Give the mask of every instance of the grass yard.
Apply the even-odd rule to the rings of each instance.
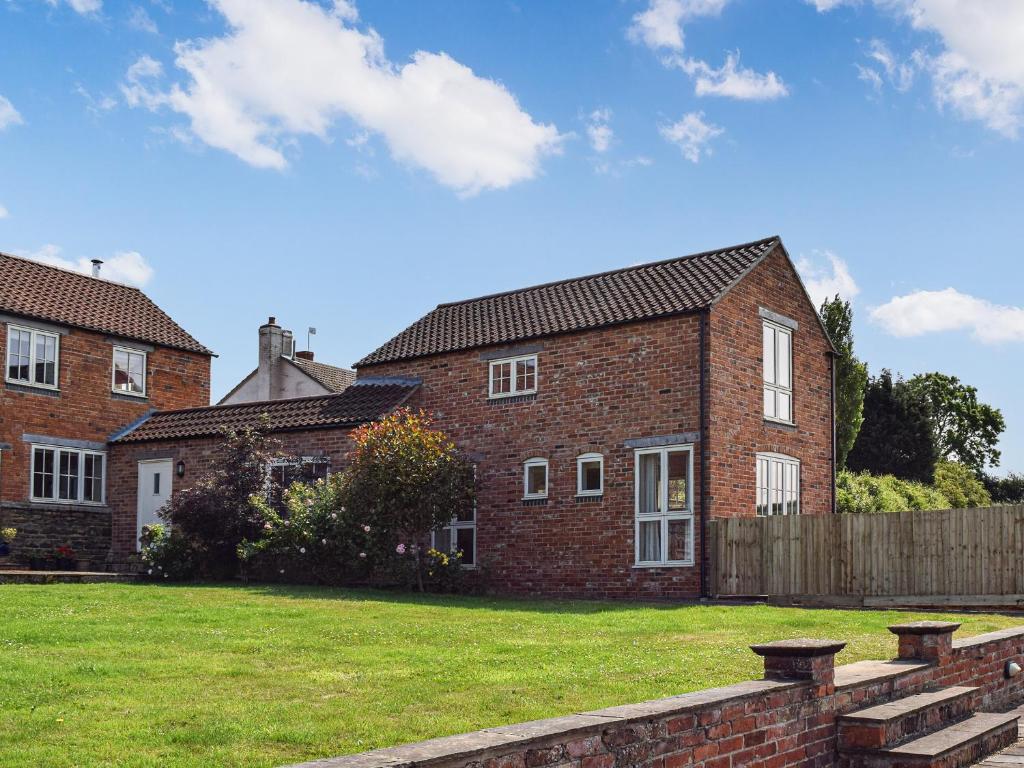
[[[761,660],[745,647],[752,642],[807,635],[849,640],[840,662],[893,656],[896,640],[884,627],[909,614],[744,607],[669,606],[411,596],[359,591],[277,587],[101,585],[0,585],[0,766],[268,766],[679,693],[759,677]],[[1011,626],[1021,620],[980,614],[964,618],[964,635]],[[939,618],[940,614],[913,614],[914,618]]]

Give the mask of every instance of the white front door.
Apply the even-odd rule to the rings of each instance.
[[[169,501],[172,488],[173,460],[169,459],[139,461],[138,466],[137,537],[141,536],[143,526],[161,522],[156,513]]]

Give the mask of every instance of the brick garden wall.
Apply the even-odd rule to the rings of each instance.
[[[709,362],[710,367],[709,512],[714,517],[750,516],[755,508],[756,452],[782,453],[801,460],[801,514],[824,514],[832,511],[832,411],[829,342],[789,260],[777,248],[714,307],[710,315]],[[793,333],[793,411],[795,427],[778,424],[763,419],[763,356],[761,307],[798,322],[798,328]]]
[[[978,686],[974,704],[991,710],[1024,701],[1024,674],[1007,680],[1002,671],[1006,662],[1024,657],[1024,626],[969,638],[943,646],[942,640],[923,647],[899,649],[912,657],[892,662],[858,662],[833,668],[833,657],[776,661],[764,659],[774,678],[797,678],[812,674],[811,679],[764,679],[652,701],[486,730],[354,755],[305,763],[302,768],[580,768],[739,768],[831,767],[837,765],[837,716],[939,686],[958,685]]]
[[[111,513],[110,565],[119,570],[134,570],[137,566],[136,540],[137,530],[137,491],[138,461],[151,459],[172,459],[175,465],[183,460],[187,471],[183,479],[173,477],[173,488],[175,492],[191,486],[205,474],[216,469],[222,458],[223,440],[219,438],[200,438],[202,439],[113,444],[109,454],[110,469],[108,485],[108,501]],[[278,444],[276,449],[285,455],[329,456],[333,472],[344,466],[346,455],[352,446],[349,429],[320,429],[302,431],[275,433],[270,436]]]
[[[14,526],[20,531],[12,547],[12,559],[21,563],[30,557],[50,555],[55,547],[69,542],[84,559],[102,562],[110,543],[110,508],[29,502],[30,447],[23,439],[23,434],[105,443],[114,432],[128,425],[152,409],[165,410],[208,405],[210,396],[210,356],[156,347],[147,354],[147,398],[142,399],[116,394],[111,391],[114,339],[104,334],[71,328],[61,336],[59,356],[59,391],[41,390],[0,382],[0,442],[11,446],[0,457],[0,526]],[[0,360],[6,361],[7,326],[0,323]],[[115,489],[108,472],[107,496]]]
[[[625,440],[700,431],[699,316],[689,315],[539,339],[526,345],[538,351],[538,394],[524,398],[488,400],[488,361],[480,356],[502,348],[491,347],[359,368],[360,378],[389,375],[420,377],[424,383],[408,404],[429,410],[457,445],[477,461],[479,495],[477,549],[491,586],[500,592],[567,596],[680,598],[699,595],[698,567],[634,568],[634,453]],[[576,497],[576,457],[589,451],[604,454],[604,496],[578,501]],[[549,459],[549,495],[546,503],[523,502],[523,462],[535,456]],[[699,520],[700,440],[694,445],[695,512]]]

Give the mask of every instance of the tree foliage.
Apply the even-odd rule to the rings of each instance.
[[[933,486],[918,482],[902,480],[892,475],[872,475],[866,472],[860,473],[842,471],[837,474],[836,495],[837,511],[841,513],[878,513],[944,509],[950,508],[951,504],[944,494]]]
[[[957,377],[934,372],[915,376],[906,383],[909,390],[926,404],[929,410],[929,419],[935,442],[940,457],[968,466],[980,477],[987,465],[998,466],[1001,455],[997,447],[1000,434],[1005,430],[1005,422],[1000,410],[978,401],[976,388],[962,383]]]
[[[845,468],[848,455],[855,443],[862,426],[865,394],[868,377],[867,366],[853,354],[852,307],[837,294],[833,299],[825,300],[818,311],[838,354],[835,359],[835,404],[836,454],[837,466],[840,470]]]
[[[432,420],[425,412],[400,409],[379,420],[361,427],[352,434],[355,446],[349,457],[350,462],[344,473],[340,494],[345,506],[369,522],[379,549],[388,550],[406,542],[412,542],[420,588],[422,583],[421,543],[437,528],[471,509],[475,496],[474,468],[443,432],[432,428]]]
[[[854,471],[866,471],[876,475],[890,474],[902,479],[928,483],[932,483],[938,454],[929,416],[928,406],[910,391],[906,382],[899,379],[894,381],[891,372],[883,369],[880,375],[869,380],[865,394],[863,423],[855,443],[847,458],[847,467]]]
[[[934,485],[949,501],[952,507],[957,509],[991,506],[992,498],[982,482],[970,467],[958,463],[947,461],[939,461],[936,467]]]
[[[257,540],[267,521],[262,507],[251,502],[253,496],[265,496],[270,487],[269,466],[274,457],[276,444],[265,436],[260,429],[247,429],[237,432],[227,430],[217,458],[212,464],[215,468],[200,478],[192,487],[176,492],[158,515],[170,525],[170,541],[166,545],[175,553],[187,548],[200,576],[216,578],[234,577],[238,569],[237,549],[240,542]]]
[[[1024,474],[1018,473],[1011,473],[1004,477],[996,477],[989,475],[984,475],[982,480],[994,503],[1001,504],[1024,504]]]

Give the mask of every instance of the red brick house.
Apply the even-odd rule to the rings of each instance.
[[[692,597],[702,594],[707,564],[704,524],[712,516],[830,513],[834,507],[832,345],[781,241],[773,237],[745,245],[442,305],[356,364],[358,377],[406,376],[423,382],[408,403],[435,413],[440,426],[477,462],[479,497],[475,519],[454,521],[441,542],[473,551],[469,560],[486,566],[492,583],[499,591],[599,597]]]
[[[0,525],[18,528],[15,550],[20,560],[51,555],[57,546],[71,545],[78,559],[102,567],[110,550],[111,528],[108,441],[113,434],[152,411],[209,404],[211,351],[193,338],[138,289],[0,253],[0,358],[4,363],[3,387],[0,391]]]
[[[416,380],[366,377],[337,394],[157,412],[115,437],[110,446],[111,489],[109,503],[112,517],[111,564],[118,569],[132,569],[137,563],[138,540],[142,526],[159,521],[156,514],[174,491],[184,487],[216,465],[223,444],[223,431],[259,426],[275,440],[283,457],[271,469],[282,486],[299,479],[313,481],[342,466],[351,447],[350,434],[354,428],[376,419],[405,403],[418,387]]]

